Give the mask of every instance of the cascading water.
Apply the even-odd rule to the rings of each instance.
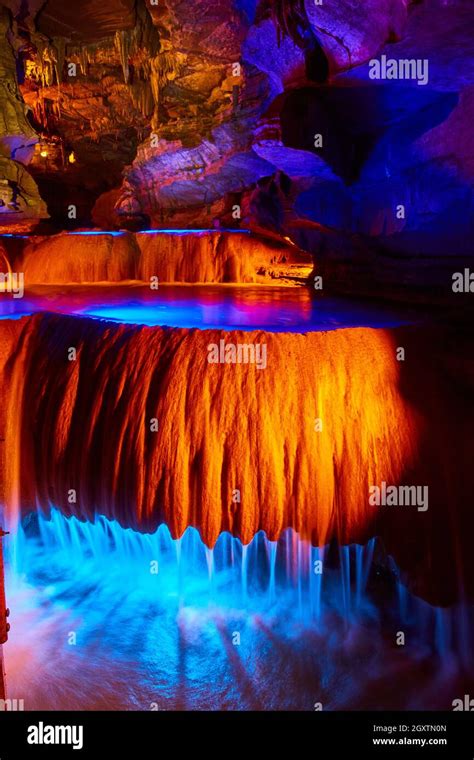
[[[49,519],[35,513],[24,520],[10,543],[7,583],[8,596],[15,601],[7,659],[10,698],[25,698],[25,709],[303,709],[340,709],[354,706],[378,709],[385,707],[446,708],[458,693],[463,671],[473,661],[472,638],[473,610],[464,606],[441,611],[410,595],[401,584],[396,566],[375,538],[364,546],[314,548],[289,529],[274,543],[260,531],[246,547],[228,534],[221,534],[213,550],[206,547],[193,527],[175,541],[164,524],[152,535],[136,533],[100,516],[92,523],[65,517],[53,508]],[[382,694],[379,684],[388,678],[395,689]],[[403,630],[406,645],[397,647],[396,636]]]
[[[472,671],[471,554],[465,526],[470,518],[459,495],[462,454],[446,442],[461,440],[449,373],[432,373],[426,353],[441,332],[398,313],[330,299],[313,299],[308,291],[227,287],[165,287],[153,292],[140,283],[112,285],[33,286],[21,303],[8,303],[0,320],[0,412],[3,525],[9,526],[7,593],[12,625],[6,653],[9,698],[24,700],[26,709],[250,709],[445,708],[470,689],[466,674]],[[46,244],[34,242],[20,254],[31,272],[41,276],[41,256],[48,260],[48,282],[94,280],[112,275],[142,278],[172,262],[171,281],[186,263],[188,277],[224,278],[250,262],[233,257],[238,244],[213,234],[166,236],[159,246],[151,234],[78,235],[82,253],[78,261],[56,260]],[[430,484],[429,510],[377,507],[369,503],[369,487],[384,483]],[[209,362],[209,349],[220,344],[265,346],[265,372],[254,363]],[[401,345],[412,359],[405,367],[396,356]],[[470,431],[470,416],[462,417],[465,430]],[[68,237],[53,242],[59,251]]]
[[[368,483],[396,482],[415,451],[416,421],[397,388],[398,369],[392,337],[388,330],[353,329],[303,334],[139,327],[51,314],[37,314],[22,320],[3,375],[9,391],[5,437],[9,453],[4,484],[11,510],[53,503],[64,512],[91,518],[99,511],[127,526],[153,531],[163,521],[178,538],[188,526],[198,527],[209,547],[227,530],[248,543],[261,528],[274,540],[289,526],[322,545],[336,533],[343,544],[358,540],[377,515],[368,502]],[[264,344],[269,363],[264,372],[251,364],[209,364],[209,347],[222,341],[233,344]],[[314,428],[314,417],[324,415],[327,434],[318,435]],[[240,490],[240,502],[232,502],[233,489]],[[76,490],[77,501],[69,501],[69,489]],[[73,347],[77,358],[68,362],[69,348]],[[149,427],[152,419],[159,421],[156,432]],[[393,420],[399,420],[398,431],[393,435]]]
[[[37,284],[104,283],[135,281],[150,283],[150,278],[155,278],[161,283],[249,283],[262,281],[268,273],[267,281],[271,283],[271,274],[281,261],[287,275],[309,276],[313,267],[311,257],[287,241],[253,235],[247,230],[168,230],[162,229],[132,233],[120,231],[111,232],[81,231],[48,237],[31,238],[0,236],[11,258],[30,286]]]

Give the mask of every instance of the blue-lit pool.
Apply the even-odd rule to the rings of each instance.
[[[213,549],[206,548],[196,530],[190,527],[180,539],[173,540],[164,524],[153,534],[140,534],[99,516],[94,523],[83,523],[52,510],[50,518],[31,514],[5,541],[8,598],[12,601],[11,631],[5,653],[10,698],[23,699],[25,710],[89,709],[162,710],[315,710],[317,702],[324,709],[449,709],[454,696],[464,693],[456,675],[463,661],[472,662],[472,637],[466,636],[462,645],[459,632],[472,630],[472,608],[436,609],[410,595],[400,581],[396,567],[375,538],[364,545],[340,547],[338,561],[330,560],[329,547],[317,549],[287,530],[276,544],[259,532],[248,546],[223,533]],[[406,631],[407,647],[396,647],[393,642],[397,631]],[[382,594],[387,604],[378,603]]]
[[[416,310],[333,297],[316,296],[309,288],[215,285],[206,286],[164,285],[153,291],[147,285],[125,285],[89,286],[38,286],[26,292],[23,298],[14,298],[10,293],[0,293],[0,319],[16,319],[39,312],[50,312],[104,319],[122,323],[208,329],[212,328],[249,330],[262,329],[272,332],[307,332],[352,327],[390,327],[419,321]]]

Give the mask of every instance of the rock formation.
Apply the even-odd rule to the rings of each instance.
[[[35,285],[137,281],[149,283],[151,278],[157,278],[158,283],[250,283],[284,279],[288,282],[297,281],[300,285],[309,277],[312,267],[311,257],[287,241],[272,237],[256,235],[249,232],[209,230],[189,234],[166,231],[137,233],[115,233],[87,232],[69,233],[55,236],[7,239],[3,250],[13,269],[23,273],[27,289]]]
[[[0,323],[2,411],[0,423],[8,455],[3,479],[11,514],[37,506],[47,511],[52,504],[67,513],[91,520],[97,511],[142,531],[152,531],[164,521],[176,538],[190,525],[196,526],[210,547],[222,531],[230,531],[247,543],[261,529],[274,541],[285,527],[292,527],[316,545],[326,545],[333,537],[344,543],[363,542],[375,534],[382,537],[416,593],[439,604],[474,593],[470,523],[473,485],[469,478],[469,442],[473,421],[472,404],[465,404],[473,385],[467,376],[454,388],[455,355],[469,352],[469,345],[445,330],[435,329],[440,348],[433,357],[434,330],[418,327],[392,330],[348,329],[306,335],[139,327],[47,314]],[[369,503],[369,486],[383,483],[428,486],[429,502],[421,512],[414,506],[374,506]],[[266,370],[252,364],[209,364],[209,346],[223,339],[226,343],[266,345]],[[403,344],[414,358],[406,368],[396,360],[396,346]],[[76,361],[68,361],[71,347],[76,350]]]
[[[31,159],[38,138],[26,116],[26,107],[20,96],[16,75],[16,67],[10,18],[5,8],[0,7],[0,188],[0,227],[16,225],[26,227],[47,215],[46,207],[40,196],[35,182],[25,167]]]
[[[372,0],[356,8],[351,0],[326,4],[231,0],[163,2],[87,2],[65,9],[59,0],[16,2],[3,2],[0,61],[3,73],[4,119],[1,125],[3,156],[22,165],[2,164],[1,215],[44,217],[45,209],[25,171],[33,175],[57,229],[98,225],[112,229],[158,227],[212,227],[215,220],[237,227],[257,222],[250,199],[262,182],[267,184],[282,171],[291,182],[291,198],[280,219],[280,231],[317,256],[330,288],[394,294],[410,285],[422,289],[429,272],[430,284],[441,287],[446,278],[445,257],[463,267],[473,233],[473,155],[469,134],[472,112],[473,69],[469,57],[474,22],[471,4],[465,0],[409,2],[405,0]],[[371,61],[383,58],[428,63],[427,81],[372,79]],[[365,251],[362,277],[357,263],[359,250]],[[421,261],[423,277],[414,271]],[[311,223],[331,229],[329,234]]]

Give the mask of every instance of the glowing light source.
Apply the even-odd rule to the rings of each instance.
[[[74,151],[72,151],[68,156],[68,160],[70,164],[72,164],[76,163],[76,159]]]
[[[42,148],[40,152],[40,156],[43,158],[47,158],[49,154],[46,148]]]

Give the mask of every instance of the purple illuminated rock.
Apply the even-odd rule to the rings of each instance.
[[[336,3],[328,3],[324,2],[320,5],[315,4],[313,0],[306,0],[305,3],[308,19],[325,52],[330,64],[330,69],[333,73],[352,68],[366,61],[378,52],[387,41],[401,38],[404,30],[407,17],[407,0],[366,0],[362,3],[357,0],[340,0]]]

